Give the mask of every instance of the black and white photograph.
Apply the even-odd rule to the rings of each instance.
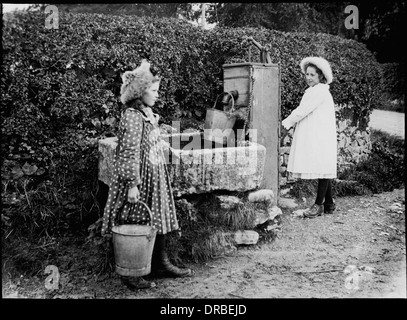
[[[253,318],[256,312],[269,312],[281,298],[296,301],[321,300],[406,299],[405,170],[404,163],[405,141],[406,53],[403,35],[406,28],[406,1],[358,1],[348,2],[180,3],[2,3],[1,120],[1,212],[2,302],[50,300],[130,300],[149,309],[153,318]]]

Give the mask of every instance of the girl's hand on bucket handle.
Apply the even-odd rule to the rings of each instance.
[[[134,187],[128,190],[128,202],[132,203],[136,203],[139,199],[140,193],[137,186]]]

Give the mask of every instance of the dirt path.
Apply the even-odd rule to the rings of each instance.
[[[26,279],[17,285],[11,282],[3,283],[3,297],[16,298],[88,298],[92,299],[173,298],[339,298],[406,297],[405,203],[405,195],[404,188],[393,192],[370,196],[345,197],[337,199],[338,210],[336,214],[319,217],[311,220],[294,217],[290,209],[283,209],[282,230],[273,242],[247,247],[239,247],[235,255],[220,258],[203,265],[191,265],[194,270],[194,276],[186,279],[160,279],[156,281],[157,287],[149,290],[133,292],[123,287],[118,277],[98,279],[83,271],[65,273],[61,270],[60,289],[50,293],[44,287],[44,279]],[[357,269],[350,273],[344,273],[345,268],[352,265]],[[388,208],[398,202],[402,207]]]

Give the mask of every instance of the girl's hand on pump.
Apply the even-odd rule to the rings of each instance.
[[[291,127],[291,123],[286,119],[282,121],[282,126],[287,130],[289,130]]]

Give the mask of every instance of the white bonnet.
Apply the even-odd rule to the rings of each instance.
[[[321,70],[327,81],[327,85],[331,83],[333,79],[333,76],[331,68],[329,62],[325,59],[321,57],[306,57],[301,61],[300,66],[303,73],[305,74],[306,70],[305,69],[306,65],[310,63],[313,64]]]
[[[120,98],[122,103],[125,104],[128,102],[137,98],[141,98],[146,89],[150,87],[153,82],[161,80],[152,74],[150,70],[150,63],[145,59],[143,59],[139,67],[138,67],[132,71],[126,71],[122,76],[122,80],[123,82],[120,91],[121,96]]]

